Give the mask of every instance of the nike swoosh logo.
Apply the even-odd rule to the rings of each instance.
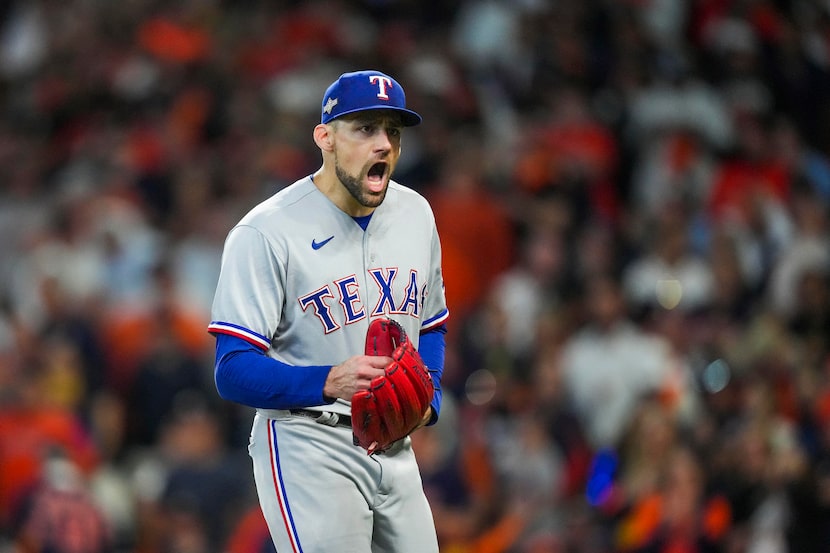
[[[313,239],[311,245],[314,250],[318,250],[324,246],[330,241],[334,238],[334,236],[330,236],[330,237],[320,242],[317,242],[317,241]]]

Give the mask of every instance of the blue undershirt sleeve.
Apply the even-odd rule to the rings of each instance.
[[[284,363],[269,357],[260,349],[238,337],[216,333],[215,382],[218,393],[224,399],[257,408],[280,409],[298,408],[331,403],[331,399],[323,398],[322,391],[331,366],[295,366]]]
[[[441,379],[443,374],[445,357],[446,341],[445,343],[446,325],[441,325],[422,334],[419,339],[419,346],[418,350],[421,357],[428,368],[433,380],[435,387],[435,392],[431,403],[432,411],[432,417],[428,425],[435,424],[439,417],[442,399]]]

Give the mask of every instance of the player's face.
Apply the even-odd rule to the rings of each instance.
[[[400,156],[402,127],[398,116],[380,111],[369,111],[342,118],[336,127],[336,138],[334,150],[334,162],[336,176],[354,200],[361,206],[367,208],[377,208],[384,200],[389,181]]]

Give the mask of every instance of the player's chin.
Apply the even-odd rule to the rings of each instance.
[[[365,207],[369,207],[373,208],[377,207],[381,205],[385,198],[386,192],[385,188],[382,190],[377,192],[371,191],[366,191],[362,196],[361,200],[361,204]]]

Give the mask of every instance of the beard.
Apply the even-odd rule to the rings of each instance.
[[[363,188],[362,183],[365,174],[357,176],[348,174],[339,164],[335,157],[335,170],[336,176],[349,193],[361,206],[369,208],[376,208],[383,202],[386,192],[386,188],[377,194]]]

